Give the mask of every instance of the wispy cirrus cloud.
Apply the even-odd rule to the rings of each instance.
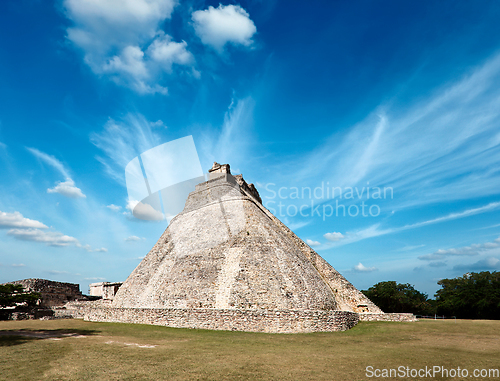
[[[440,249],[430,254],[423,255],[418,257],[418,259],[428,261],[441,260],[447,257],[468,256],[476,256],[485,251],[493,249],[500,247],[500,237],[493,241],[479,244],[473,244],[469,246],[465,246],[457,248]]]
[[[104,155],[96,157],[99,162],[104,166],[105,170],[110,176],[121,184],[125,185],[124,170],[128,163],[137,156],[160,143],[160,138],[153,130],[152,124],[142,115],[129,113],[120,121],[109,119],[100,133],[93,133],[90,137],[92,143],[103,151]]]
[[[418,228],[430,225],[467,217],[500,209],[500,202],[494,202],[481,207],[468,209],[464,211],[455,213],[451,213],[445,216],[440,217],[412,224],[410,224],[398,227],[381,228],[381,223],[374,224],[364,229],[353,232],[348,232],[342,240],[325,245],[324,249],[334,246],[339,246],[356,242],[366,239],[385,235]]]
[[[62,163],[62,162],[53,156],[45,153],[35,148],[27,147],[25,148],[41,161],[55,169],[65,178],[71,178],[69,172]]]
[[[201,160],[207,164],[215,161],[222,163],[231,163],[231,168],[237,170],[240,165],[244,165],[249,155],[249,150],[252,142],[253,118],[253,113],[255,105],[255,101],[250,96],[242,99],[233,99],[224,116],[223,124],[217,132],[208,134],[201,132],[202,138],[199,145],[200,151],[205,160]]]
[[[368,180],[372,186],[392,186],[399,197],[391,201],[391,206],[397,209],[443,201],[458,200],[488,196],[498,194],[500,175],[496,165],[500,160],[500,134],[499,130],[500,110],[500,55],[496,55],[461,78],[432,93],[420,101],[402,105],[395,100],[380,106],[364,120],[340,133],[333,135],[306,157],[300,157],[296,163],[290,162],[289,168],[293,168],[293,175],[283,172],[283,179],[292,178],[297,186],[326,181],[337,186],[365,186]],[[278,163],[282,171],[288,167]]]
[[[302,221],[297,221],[295,222],[291,221],[287,221],[287,219],[285,219],[284,222],[289,229],[293,231],[299,230],[300,229],[311,224],[312,222],[312,220]]]
[[[87,198],[80,188],[76,187],[75,183],[72,179],[67,168],[58,159],[51,155],[45,153],[37,149],[29,147],[25,148],[42,162],[50,166],[59,172],[65,179],[65,181],[58,181],[54,187],[47,189],[47,193],[58,193],[66,197],[71,198]]]
[[[396,250],[397,251],[401,252],[412,251],[414,250],[426,246],[423,244],[419,244],[421,245],[415,245],[405,246],[401,248]]]

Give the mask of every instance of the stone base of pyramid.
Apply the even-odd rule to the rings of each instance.
[[[164,309],[154,308],[128,308],[100,307],[86,307],[83,313],[84,320],[98,322],[113,322],[157,325],[178,328],[243,331],[252,332],[281,333],[294,333],[344,331],[350,329],[359,322],[359,313],[346,311],[294,310],[247,310],[198,308],[190,309],[168,308]]]

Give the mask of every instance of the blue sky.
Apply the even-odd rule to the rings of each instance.
[[[432,296],[437,289],[437,280],[461,275],[467,271],[500,270],[500,32],[498,25],[500,6],[496,1],[467,2],[331,1],[310,2],[268,1],[217,2],[158,0],[5,0],[0,5],[0,282],[32,277],[79,283],[85,293],[90,282],[124,280],[158,239],[168,223],[136,220],[130,213],[124,171],[128,161],[150,148],[191,134],[204,171],[217,159],[256,184],[266,205],[361,290],[386,279],[411,284]],[[336,198],[325,195],[336,188]]]

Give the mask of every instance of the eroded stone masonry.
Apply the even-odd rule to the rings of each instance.
[[[31,278],[32,279],[27,279],[9,282],[11,284],[22,285],[25,291],[30,292],[36,292],[41,294],[40,306],[45,307],[61,306],[70,301],[85,299],[77,284],[60,282],[43,279]]]
[[[412,314],[385,314],[373,303],[262,205],[258,191],[253,184],[247,184],[241,175],[232,176],[229,165],[213,164],[209,180],[198,185],[188,198],[183,211],[174,218],[152,249],[117,291],[113,299],[94,302],[73,303],[57,314],[69,314],[91,321],[124,322],[163,325],[173,327],[289,333],[345,330],[351,328],[360,320],[415,321]]]

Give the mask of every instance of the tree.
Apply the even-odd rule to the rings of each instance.
[[[0,308],[15,306],[19,304],[25,303],[29,306],[34,306],[41,297],[40,293],[32,292],[25,292],[23,285],[6,284],[4,285],[0,285]]]
[[[386,313],[410,313],[422,315],[433,313],[433,307],[430,300],[428,299],[428,295],[417,290],[411,284],[399,284],[394,281],[386,281],[378,283],[366,290],[362,291],[365,295]]]
[[[437,282],[442,288],[436,292],[437,313],[467,319],[500,319],[500,272],[492,272],[486,271],[478,273],[468,273],[453,279],[443,279]]]

